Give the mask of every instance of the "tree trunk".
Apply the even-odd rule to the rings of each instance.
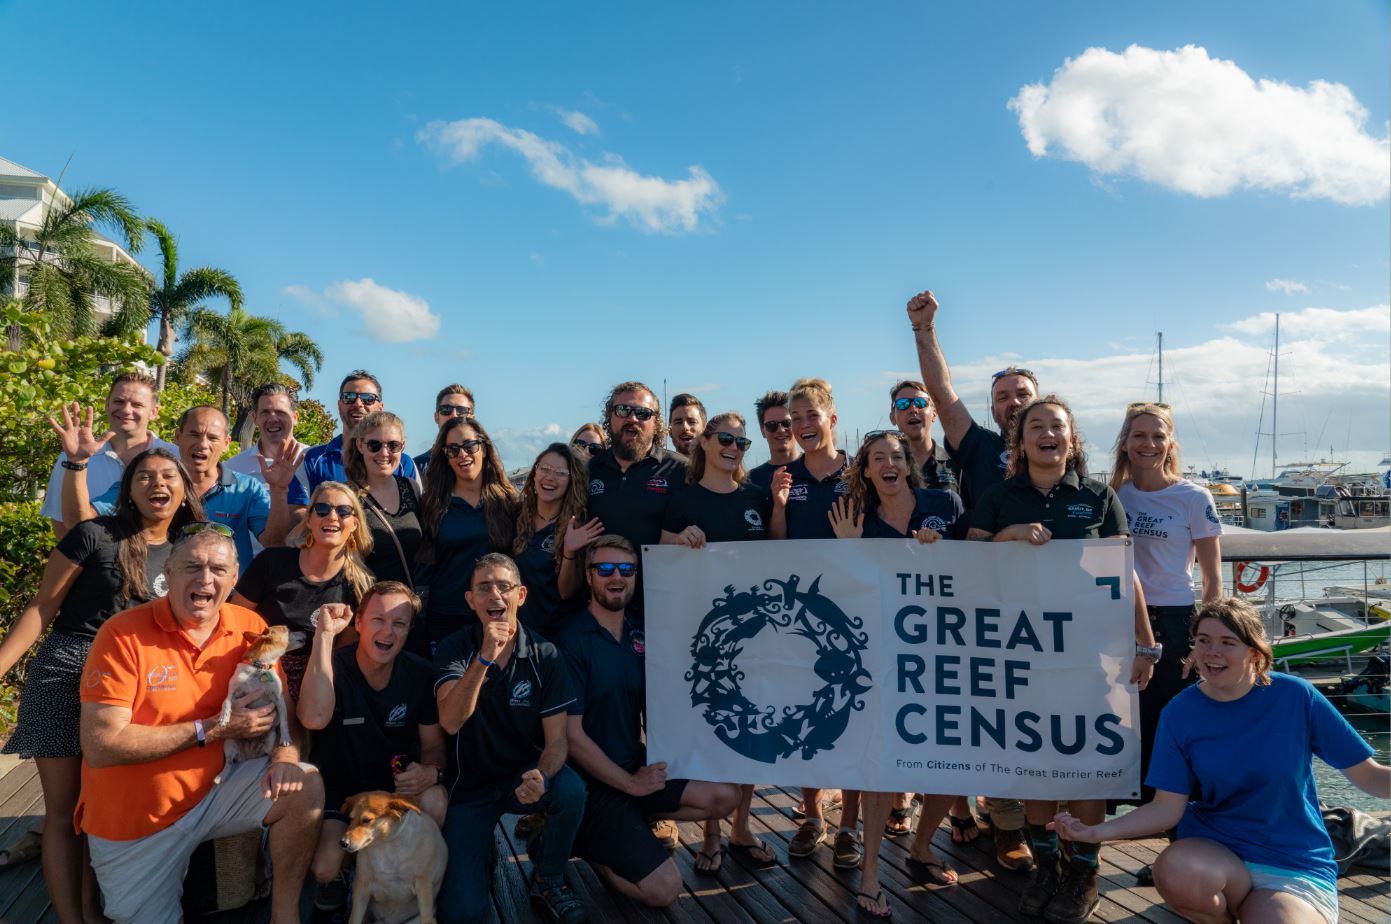
[[[172,326],[166,315],[161,314],[159,321],[159,338],[157,349],[165,358],[166,362],[156,370],[156,393],[162,392],[165,386],[168,366],[173,353],[173,333]]]
[[[232,372],[230,361],[224,368],[222,379],[221,392],[221,408],[225,416],[230,414],[230,403]]]
[[[239,407],[235,416],[235,422],[232,428],[232,437],[243,448],[249,445],[254,438],[255,430],[255,424],[252,416],[245,407]]]

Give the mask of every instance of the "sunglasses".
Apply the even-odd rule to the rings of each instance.
[[[616,570],[620,576],[627,578],[635,575],[637,567],[636,563],[618,563],[607,562],[589,565],[589,569],[606,578],[612,576]]]
[[[455,416],[466,418],[472,416],[473,409],[469,406],[442,404],[437,406],[437,411],[439,415],[448,417]]]
[[[1012,375],[1020,375],[1032,379],[1036,378],[1032,371],[1021,367],[1011,367],[1006,369],[998,371],[992,375],[992,382],[1002,377]]]
[[[539,476],[548,476],[557,479],[568,479],[570,474],[567,469],[559,469],[543,465],[537,465],[535,469]]]
[[[739,436],[723,431],[714,434],[720,446],[727,447],[733,445],[737,446],[739,451],[745,451],[752,445],[752,441],[745,437]]]
[[[625,418],[632,417],[641,422],[644,422],[651,419],[657,412],[653,409],[642,406],[623,404],[616,404],[612,409],[614,414],[621,418]]]
[[[770,435],[780,430],[784,430],[790,433],[792,429],[792,424],[789,418],[776,421],[764,421],[762,425],[763,430]]]
[[[928,398],[924,396],[909,397],[894,399],[893,405],[894,409],[899,412],[906,411],[911,408],[923,409],[927,408],[930,402]]]
[[[394,454],[401,452],[404,446],[403,442],[399,440],[393,440],[385,441],[374,439],[368,439],[363,442],[370,453],[378,453],[385,447],[389,453]]]
[[[1127,412],[1135,411],[1136,409],[1148,407],[1153,407],[1168,411],[1172,409],[1168,403],[1155,401],[1153,402],[1145,401],[1133,402],[1127,405]]]
[[[356,515],[354,508],[347,505],[333,505],[326,502],[318,502],[311,505],[311,509],[314,514],[324,519],[332,512],[336,513],[340,519],[346,519]]]
[[[572,445],[588,452],[591,456],[599,453],[604,447],[601,442],[592,442],[581,439],[577,439],[573,441]]]
[[[495,591],[499,594],[505,597],[521,585],[507,581],[489,582],[485,581],[472,586],[473,592],[482,595],[488,595]]]
[[[375,393],[352,391],[345,391],[340,393],[340,402],[348,404],[351,404],[359,400],[366,406],[372,406],[380,401],[380,395]]]
[[[871,442],[884,437],[892,437],[906,442],[907,438],[903,433],[897,430],[876,430],[866,433],[862,445],[867,445]]]
[[[233,538],[234,534],[232,529],[225,525],[220,523],[203,521],[191,523],[184,526],[180,532],[180,537],[188,537],[209,530],[229,538]]]
[[[447,443],[442,448],[446,456],[450,458],[456,458],[462,453],[467,453],[471,455],[477,451],[486,444],[486,441],[481,439],[468,439],[459,444]]]

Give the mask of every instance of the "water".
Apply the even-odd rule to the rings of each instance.
[[[1368,812],[1384,812],[1391,808],[1386,800],[1373,797],[1352,785],[1341,772],[1334,769],[1315,757],[1314,764],[1314,774],[1319,797],[1328,806],[1350,806]],[[1388,720],[1386,715],[1372,716],[1349,712],[1344,714],[1376,751],[1376,759],[1382,763],[1388,762],[1388,748],[1391,744],[1391,736],[1388,732]]]

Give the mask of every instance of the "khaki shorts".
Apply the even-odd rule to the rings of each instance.
[[[274,802],[263,794],[263,782],[269,767],[268,757],[235,764],[224,772],[220,782],[190,811],[167,828],[136,840],[120,841],[88,836],[92,865],[102,892],[105,914],[118,924],[129,921],[144,924],[176,924],[182,917],[181,899],[183,882],[193,850],[203,841],[244,833],[259,828]]]

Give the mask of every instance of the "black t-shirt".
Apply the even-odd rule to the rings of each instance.
[[[399,495],[399,501],[394,514],[388,512],[369,494],[363,493],[362,500],[365,517],[374,542],[372,553],[363,560],[378,581],[398,581],[410,587],[415,555],[422,539],[421,523],[418,516],[419,502],[412,482],[404,476],[394,476]],[[389,530],[379,514],[383,515],[390,524],[405,556],[404,564]]]
[[[543,718],[566,711],[574,701],[566,667],[556,647],[519,624],[513,654],[505,665],[488,670],[473,714],[456,735],[447,780],[451,803],[468,803],[495,792],[536,761],[544,748]],[[435,659],[435,691],[448,682],[461,680],[481,645],[482,627],[478,624],[449,636],[439,644]]]
[[[333,716],[328,725],[314,733],[312,757],[323,778],[326,791],[325,807],[335,811],[347,797],[366,791],[394,789],[391,758],[403,754],[411,761],[419,761],[421,754],[419,726],[438,725],[432,666],[424,659],[403,650],[396,658],[386,688],[375,691],[357,666],[355,643],[332,652],[335,704]]]
[[[476,507],[455,495],[441,521],[434,545],[434,564],[424,569],[429,588],[427,620],[434,638],[440,638],[445,633],[463,628],[475,620],[464,595],[471,587],[473,569],[477,560],[493,550],[488,534],[483,504]]]
[[[716,493],[698,484],[690,485],[669,503],[662,526],[663,531],[677,533],[689,526],[694,525],[700,528],[709,542],[756,540],[767,539],[771,505],[768,491],[745,481],[730,493]]]
[[[104,621],[116,613],[165,594],[166,588],[163,567],[172,547],[171,541],[148,547],[145,571],[153,594],[149,597],[126,597],[121,594],[122,574],[117,561],[120,542],[131,534],[131,527],[123,526],[115,516],[102,516],[81,523],[68,532],[57,545],[57,551],[82,568],[61,604],[52,626],[52,632],[94,638]]]
[[[518,618],[526,626],[547,639],[552,638],[558,619],[568,611],[579,608],[577,602],[564,600],[560,594],[554,553],[557,525],[551,522],[532,536],[525,551],[515,558],[523,584],[527,587],[527,599],[519,611]]]
[[[619,767],[630,773],[641,767],[643,757],[642,736],[645,699],[645,639],[643,631],[631,619],[625,618],[620,639],[616,640],[587,609],[567,620],[555,640],[570,670],[575,700],[569,707],[570,714],[583,716],[582,725],[586,734]]]
[[[988,488],[1004,480],[1008,462],[1008,452],[1004,438],[996,432],[984,429],[973,420],[958,446],[953,448],[947,440],[948,455],[958,474],[959,492],[967,512],[973,511]]]
[[[748,472],[747,481],[766,492],[770,489],[773,476],[780,466],[770,461],[758,466]]]
[[[668,504],[685,489],[688,464],[684,455],[655,447],[649,456],[630,465],[626,471],[620,470],[610,447],[591,457],[588,464],[589,488],[588,515],[602,520],[606,533],[618,533],[639,548],[659,543],[663,520]]]
[[[257,613],[270,625],[285,625],[306,635],[306,643],[299,649],[291,649],[297,653],[307,653],[314,631],[310,616],[317,608],[327,603],[345,603],[356,609],[359,599],[342,570],[326,582],[314,582],[304,577],[299,564],[299,549],[284,547],[271,547],[260,552],[238,582],[236,591],[252,603]]]
[[[964,538],[966,522],[961,500],[953,491],[917,488],[915,492],[915,508],[909,519],[909,533],[900,533],[876,514],[866,516],[862,534],[864,538],[909,538],[912,532],[928,527],[950,539]]]
[[[849,485],[841,478],[849,459],[842,451],[840,468],[819,480],[808,471],[805,455],[786,466],[793,479],[786,508],[787,539],[809,539],[836,538],[829,519],[829,513],[834,502],[840,497],[848,494]]]
[[[1053,539],[1087,539],[1129,535],[1129,528],[1124,510],[1116,494],[1108,485],[1087,479],[1080,479],[1074,471],[1068,471],[1061,482],[1045,495],[1033,486],[1026,472],[1012,477],[986,491],[978,506],[971,514],[971,527],[995,534],[1009,526],[1024,523],[1041,523],[1050,530]]]

